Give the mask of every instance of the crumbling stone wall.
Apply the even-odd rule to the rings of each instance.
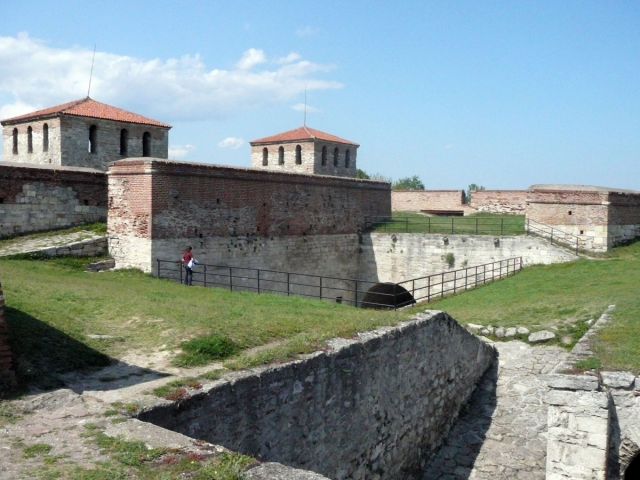
[[[396,327],[360,334],[358,339],[335,341],[332,348],[311,355],[306,359],[251,372],[240,373],[234,379],[222,381],[209,390],[177,404],[167,405],[142,414],[140,419],[265,460],[314,471],[333,479],[399,479],[418,478],[425,462],[441,444],[482,375],[496,358],[495,349],[467,332],[444,312],[425,312],[412,321]]]
[[[9,343],[8,332],[8,325],[5,317],[4,308],[5,302],[1,284],[0,286],[0,398],[2,395],[2,390],[5,390],[11,387],[15,384],[15,375],[13,369],[13,362],[12,355]]]
[[[211,260],[227,255],[227,251],[247,248],[252,253],[277,239],[294,238],[302,245],[314,237],[326,235],[355,235],[361,230],[367,216],[388,215],[390,211],[390,187],[388,183],[351,179],[282,173],[197,164],[180,163],[157,159],[129,159],[114,163],[109,172],[109,220],[110,251],[119,266],[134,266],[150,272],[154,267],[156,257],[172,254],[174,259],[188,244],[203,250],[213,250]],[[281,248],[286,249],[288,241],[283,240]]]
[[[0,236],[8,236],[25,233],[73,226],[106,220],[107,187],[105,174],[95,170],[79,168],[39,166],[32,165],[1,163],[0,168]]]
[[[472,192],[470,206],[479,212],[506,214],[525,214],[526,204],[529,192],[525,190],[481,190]]]
[[[392,211],[411,211],[415,212],[422,211],[469,211],[469,207],[464,204],[464,194],[463,190],[426,190],[422,191],[398,190],[392,192]]]

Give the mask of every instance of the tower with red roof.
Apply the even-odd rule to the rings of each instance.
[[[251,148],[252,166],[255,168],[276,171],[348,177],[355,177],[357,169],[356,162],[358,144],[353,142],[322,131],[303,126],[299,128],[250,142]]]
[[[93,100],[90,96],[82,99],[0,121],[3,128],[3,161],[32,164],[85,167],[106,170],[110,162],[128,157],[147,157],[168,158],[168,134],[170,125],[112,106]]]

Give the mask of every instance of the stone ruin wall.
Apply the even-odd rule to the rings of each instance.
[[[74,226],[106,220],[107,206],[107,179],[104,173],[88,169],[64,167],[50,167],[19,164],[11,164],[4,162],[0,164],[0,237]]]
[[[119,267],[137,267],[149,272],[155,270],[155,258],[179,259],[185,247],[191,245],[201,263],[228,264],[237,257],[240,265],[310,273],[309,268],[320,274],[355,276],[357,261],[352,259],[358,248],[357,238],[367,216],[390,215],[390,184],[381,182],[284,173],[165,161],[157,159],[130,159],[115,163],[109,171],[109,220],[110,251]],[[339,273],[327,260],[329,256],[345,260]]]
[[[140,419],[253,456],[263,461],[274,461],[320,473],[332,479],[397,479],[418,478],[425,463],[443,441],[482,375],[496,358],[495,350],[466,331],[444,312],[426,312],[415,320],[396,327],[360,334],[358,339],[334,342],[333,347],[309,356],[303,360],[242,373],[229,380],[222,380],[211,389],[182,402],[156,408],[141,415]]]
[[[15,384],[15,374],[13,370],[13,360],[9,342],[8,324],[5,315],[4,308],[5,302],[1,284],[0,287],[0,399],[2,396],[2,390],[10,388]]]
[[[406,211],[417,212],[427,210],[458,211],[463,211],[468,213],[469,207],[463,203],[464,195],[463,190],[444,190],[404,191],[392,191],[391,198],[392,210],[395,212]]]
[[[526,209],[526,203],[529,193],[527,190],[479,190],[471,193],[471,199],[470,206],[478,212],[504,214],[524,214]]]

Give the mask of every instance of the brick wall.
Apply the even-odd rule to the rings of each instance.
[[[480,212],[494,213],[525,214],[526,204],[529,192],[525,190],[481,190],[472,192],[470,206]]]
[[[78,168],[39,166],[2,162],[0,166],[0,236],[7,236],[24,233],[72,226],[106,220],[106,174],[94,170]]]
[[[392,191],[392,211],[411,211],[436,210],[449,211],[453,210],[464,211],[469,208],[463,204],[464,192],[461,190],[435,190],[413,191],[400,191]]]
[[[246,244],[251,248],[258,248],[254,239],[286,237],[298,237],[304,240],[319,235],[355,234],[363,227],[365,216],[390,215],[390,187],[388,183],[312,175],[306,175],[174,162],[156,159],[130,159],[114,163],[109,172],[109,220],[110,251],[120,266],[129,265],[151,271],[155,259],[152,244],[165,252],[172,249],[178,252],[190,243],[197,248],[201,241],[216,245],[231,243],[234,249]]]
[[[3,387],[9,387],[15,384],[15,376],[13,370],[13,363],[8,336],[8,327],[4,312],[4,297],[1,284],[0,285],[0,397],[1,397]]]

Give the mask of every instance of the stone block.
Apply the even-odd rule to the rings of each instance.
[[[556,334],[547,330],[542,330],[529,335],[528,340],[531,343],[538,343],[548,341],[554,339],[556,336]]]

